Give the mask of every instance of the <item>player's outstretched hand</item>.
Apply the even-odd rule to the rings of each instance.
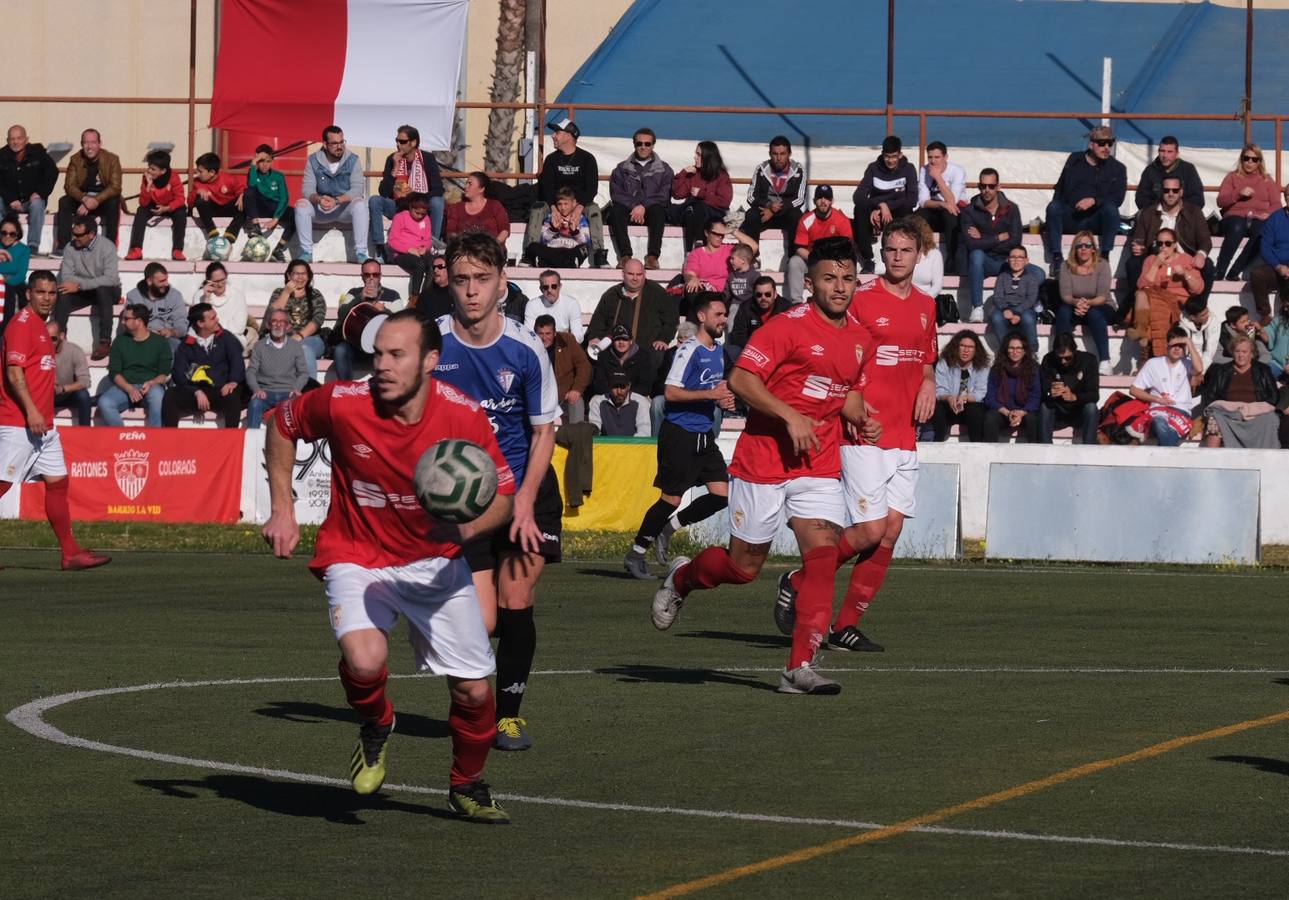
[[[264,538],[277,558],[289,558],[298,544],[300,536],[299,526],[294,517],[293,512],[274,512],[266,523],[262,532]]]
[[[924,423],[931,419],[935,408],[935,386],[933,381],[924,380],[915,399],[914,418],[918,423]]]
[[[818,451],[820,443],[815,430],[825,423],[800,414],[794,411],[786,423],[788,434],[793,444],[794,451],[798,456],[813,451]]]

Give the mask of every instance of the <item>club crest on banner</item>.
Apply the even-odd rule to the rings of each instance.
[[[114,454],[114,476],[120,490],[130,500],[136,499],[145,487],[149,476],[149,452],[131,450]]]

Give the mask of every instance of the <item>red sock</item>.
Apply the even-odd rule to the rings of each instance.
[[[472,707],[455,702],[451,704],[448,722],[452,737],[453,760],[450,775],[450,785],[457,786],[479,780],[496,735],[496,711],[494,695],[489,687],[486,701],[481,705]]]
[[[836,549],[836,566],[838,570],[859,553],[852,547],[843,531]],[[797,570],[790,579],[793,589],[800,592],[805,570]]]
[[[388,669],[384,665],[378,674],[370,678],[362,678],[351,671],[342,658],[338,667],[340,678],[350,705],[365,721],[374,723],[382,727],[390,725],[394,718],[394,709],[385,692],[388,675]]]
[[[45,483],[45,513],[60,546],[64,561],[81,552],[81,548],[77,543],[72,533],[71,521],[68,498],[68,478],[63,478],[56,481]]]
[[[796,622],[793,632],[788,668],[793,669],[810,662],[826,635],[828,620],[831,613],[836,569],[836,548],[829,546],[821,546],[810,551],[803,557],[802,584],[796,603]]]
[[[883,584],[893,553],[893,548],[881,543],[867,558],[857,564],[853,569],[846,594],[833,627],[833,631],[839,631],[849,626],[857,626],[859,622]]]
[[[688,564],[677,571],[672,583],[683,598],[692,591],[710,589],[722,584],[744,584],[753,580],[755,575],[744,570],[734,564],[725,547],[713,546],[704,550]]]

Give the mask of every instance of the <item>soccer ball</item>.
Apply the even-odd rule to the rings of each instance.
[[[437,442],[424,452],[417,464],[413,479],[416,496],[424,510],[433,518],[461,524],[478,518],[490,505],[496,494],[498,483],[496,466],[486,450],[477,444],[463,439],[446,439]]]
[[[231,254],[232,248],[231,242],[224,235],[216,235],[208,240],[206,247],[206,257],[211,260],[226,261]]]
[[[243,251],[243,259],[254,262],[262,262],[268,259],[271,253],[271,248],[268,242],[263,236],[257,235],[253,235],[248,240]]]

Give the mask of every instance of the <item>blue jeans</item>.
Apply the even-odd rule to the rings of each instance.
[[[1115,309],[1107,304],[1089,307],[1087,313],[1080,317],[1075,315],[1074,306],[1061,302],[1055,313],[1054,333],[1073,333],[1076,324],[1082,323],[1085,335],[1090,335],[1095,345],[1098,358],[1102,362],[1110,360],[1108,327],[1116,315]]]
[[[1047,235],[1047,249],[1053,261],[1062,259],[1061,244],[1062,235],[1076,233],[1082,230],[1088,230],[1098,235],[1098,244],[1101,256],[1108,259],[1114,245],[1120,222],[1119,209],[1108,203],[1097,204],[1085,211],[1078,211],[1058,198],[1051,200],[1046,209],[1045,227]]]
[[[75,391],[54,395],[54,408],[66,408],[72,410],[74,424],[81,426],[90,426],[92,422],[92,399],[87,389],[81,389]]]
[[[1160,447],[1179,447],[1182,442],[1182,436],[1177,433],[1163,416],[1153,416],[1152,421],[1152,431]]]
[[[370,224],[369,225],[370,239],[373,245],[383,245],[385,241],[385,218],[392,220],[397,211],[396,200],[373,194],[368,200]],[[445,204],[443,196],[429,197],[429,214],[432,221],[432,237],[442,239]]]
[[[246,425],[246,429],[257,429],[261,427],[264,414],[278,404],[288,399],[291,393],[287,391],[266,391],[266,397],[262,400],[252,394],[248,407]]]
[[[1009,332],[1019,330],[1024,336],[1028,344],[1030,353],[1036,354],[1038,350],[1037,323],[1036,313],[1032,309],[1022,311],[1018,314],[1021,320],[1019,325],[1013,325],[1005,319],[1002,310],[995,309],[991,316],[992,327],[1000,343],[1000,354],[1002,350],[1001,344]]]
[[[25,230],[25,239],[33,254],[37,253],[43,232],[44,223],[46,212],[46,201],[38,196],[35,200],[27,201],[21,201],[21,212],[25,212],[27,216],[27,226]],[[7,206],[2,213],[6,215],[16,212]]]
[[[371,359],[370,355],[362,352],[346,341],[341,340],[332,347],[333,358],[333,366],[338,380],[354,380],[354,362],[360,359],[369,363]]]
[[[976,249],[971,251],[968,256],[968,280],[972,309],[980,308],[983,304],[983,282],[985,278],[995,276],[1005,268],[1007,259],[989,255],[985,250]]]
[[[1071,412],[1044,402],[1040,408],[1040,422],[1039,443],[1052,444],[1053,434],[1058,427],[1072,426],[1074,430],[1074,443],[1096,445],[1099,422],[1099,411],[1096,403],[1086,403],[1076,412]]]
[[[304,338],[302,342],[307,370],[310,378],[316,381],[318,375],[317,360],[325,353],[326,345],[321,337],[315,334]]]
[[[1216,270],[1222,274],[1223,279],[1237,280],[1240,274],[1258,258],[1260,247],[1260,236],[1263,220],[1247,218],[1243,216],[1230,216],[1222,219],[1220,229],[1224,241],[1216,261]],[[1240,244],[1247,237],[1248,241],[1233,265],[1229,265]]]
[[[122,411],[143,406],[146,410],[145,424],[149,427],[162,427],[162,403],[165,389],[154,383],[144,395],[140,404],[132,403],[127,393],[115,384],[111,384],[98,397],[98,408],[104,422],[110,427],[123,427]],[[142,390],[142,385],[136,384],[132,386],[137,390]]]

